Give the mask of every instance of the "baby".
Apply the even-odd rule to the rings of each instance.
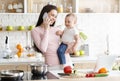
[[[66,62],[65,55],[63,55],[67,52],[68,53],[75,53],[76,52],[79,40],[79,33],[75,26],[76,22],[77,22],[77,18],[75,14],[71,13],[69,14],[67,14],[65,18],[65,29],[62,31],[57,31],[56,33],[57,35],[61,35],[61,39],[62,41],[57,51],[58,57],[61,65],[62,64],[66,64]]]

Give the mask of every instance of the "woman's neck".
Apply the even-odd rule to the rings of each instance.
[[[40,27],[44,28],[44,24],[41,24]]]

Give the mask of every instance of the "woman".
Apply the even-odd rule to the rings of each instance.
[[[60,36],[56,35],[56,33],[59,29],[60,31],[59,27],[54,27],[55,21],[56,23],[57,13],[57,7],[52,5],[48,5],[44,6],[41,12],[37,23],[36,28],[35,28],[31,31],[31,35],[36,47],[37,47],[39,51],[41,51],[45,58],[45,63],[49,65],[50,66],[59,66],[60,64],[57,54],[57,50],[59,46],[60,40]],[[70,56],[69,54],[65,54],[66,58],[67,64],[71,64]],[[46,18],[42,16],[46,13],[49,15]],[[43,19],[44,18],[46,19]]]

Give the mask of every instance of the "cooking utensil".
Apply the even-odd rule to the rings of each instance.
[[[31,73],[36,76],[41,75],[42,76],[46,75],[46,74],[48,71],[48,65],[47,65],[43,63],[35,63],[37,64],[32,64],[30,65],[31,69]]]
[[[3,70],[1,71],[0,72],[0,76],[1,80],[5,80],[3,81],[7,80],[6,81],[12,80],[10,81],[22,80],[22,79],[24,75],[24,71],[22,70]]]

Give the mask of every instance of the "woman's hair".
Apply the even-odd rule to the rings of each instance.
[[[57,12],[57,7],[53,5],[47,4],[47,5],[42,8],[44,9],[42,9],[37,22],[36,27],[41,25],[43,22],[43,16],[46,11],[48,13],[52,10],[56,10]],[[55,22],[54,23],[50,26],[54,26]]]
[[[44,9],[42,9],[37,22],[36,27],[40,26],[43,22],[43,16],[46,11],[48,13],[52,10],[56,10],[57,12],[57,7],[53,5],[47,4],[47,5],[42,8]],[[34,48],[37,52],[41,52],[42,53],[37,47],[34,42]],[[54,23],[50,26],[54,26],[55,22]]]

